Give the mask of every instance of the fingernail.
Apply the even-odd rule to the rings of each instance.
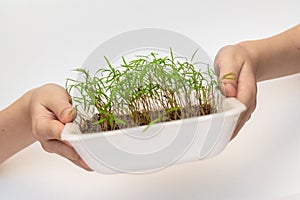
[[[74,113],[73,115],[74,111],[72,107],[68,107],[70,108],[65,108],[61,115],[61,121],[63,122],[67,122],[73,119]]]
[[[63,111],[62,115],[65,116],[71,115],[73,111],[72,107],[68,107],[70,108],[67,108]]]

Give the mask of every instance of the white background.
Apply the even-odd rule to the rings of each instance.
[[[66,77],[70,76],[71,69],[81,66],[91,51],[104,41],[115,35],[125,31],[146,27],[166,28],[185,34],[201,45],[213,59],[219,49],[224,45],[236,43],[243,40],[256,39],[271,36],[299,23],[300,15],[300,4],[298,0],[272,1],[263,1],[259,0],[245,1],[232,0],[228,1],[209,0],[205,1],[196,1],[155,0],[147,1],[137,0],[63,1],[55,0],[50,1],[27,0],[0,0],[0,109],[5,108],[27,90],[49,82],[64,85]],[[157,173],[144,175],[103,175],[84,171],[63,158],[43,151],[38,142],[10,159],[0,167],[0,199],[168,199],[296,199],[300,199],[300,108],[299,104],[300,90],[300,74],[288,77],[259,84],[258,106],[251,119],[233,142],[231,142],[223,153],[212,159],[170,167]]]

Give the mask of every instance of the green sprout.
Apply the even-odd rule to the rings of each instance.
[[[100,69],[92,76],[88,70],[80,68],[74,70],[80,74],[80,80],[67,79],[66,86],[68,92],[74,94],[72,98],[77,110],[78,114],[76,121],[83,133],[90,132],[107,131],[146,125],[147,128],[156,123],[176,120],[210,114],[218,112],[218,105],[220,100],[219,87],[220,82],[215,73],[208,64],[199,62],[193,62],[196,52],[193,55],[191,60],[181,57],[176,57],[170,48],[170,56],[161,57],[153,52],[148,55],[137,56],[137,58],[128,61],[123,57],[121,66],[113,67],[107,58],[105,58],[108,68]],[[231,73],[224,76],[224,79],[230,79],[235,75]],[[206,71],[201,71],[198,67],[198,65],[206,66]]]

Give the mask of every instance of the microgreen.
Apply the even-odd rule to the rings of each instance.
[[[219,86],[220,82],[214,72],[209,65],[202,62],[194,62],[197,52],[196,50],[191,60],[181,57],[176,56],[171,48],[168,56],[160,57],[158,53],[152,52],[148,55],[141,55],[136,57],[136,59],[128,60],[124,57],[121,57],[123,63],[119,66],[113,66],[110,62],[108,58],[104,57],[107,64],[107,68],[101,68],[92,76],[87,69],[79,68],[74,70],[80,74],[79,80],[67,79],[66,86],[68,92],[74,94],[72,98],[78,112],[77,123],[80,123],[81,132],[106,131],[143,125],[147,125],[146,130],[155,123],[176,120],[210,114],[218,111],[219,98]],[[228,79],[234,78],[234,74],[230,73],[221,78]],[[198,65],[202,65],[202,69],[199,69]]]

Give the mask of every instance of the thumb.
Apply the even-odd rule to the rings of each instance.
[[[54,113],[58,120],[65,124],[66,123],[73,121],[76,115],[76,113],[72,106],[71,102],[71,98],[70,96],[64,88],[58,85],[54,84],[46,84],[40,88],[40,92],[43,94],[44,98],[44,106],[49,110]]]
[[[75,116],[76,116],[75,111],[72,106],[66,106],[61,112],[57,112],[60,114],[56,114],[58,118],[61,122],[65,124],[74,120]]]
[[[221,90],[226,97],[237,97],[238,79],[243,63],[239,61],[239,60],[235,58],[235,52],[236,50],[234,46],[226,46],[221,49],[216,56],[214,63],[215,70],[218,75],[219,75],[219,79],[221,82]]]

